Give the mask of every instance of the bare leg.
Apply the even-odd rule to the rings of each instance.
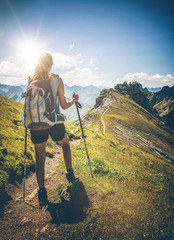
[[[45,168],[45,155],[46,157],[45,150],[45,141],[44,143],[36,144],[35,145],[36,162],[36,175],[39,188],[44,188],[44,184]]]
[[[72,162],[71,151],[68,139],[67,134],[65,134],[64,138],[59,142],[61,145],[62,146],[64,159],[67,171],[66,172],[66,177],[69,183],[73,183],[78,180],[79,180],[79,177],[74,175],[74,172],[72,168]]]
[[[68,169],[72,169],[72,162],[71,151],[68,138],[66,132],[64,138],[60,141],[59,142],[61,146],[62,146],[64,159],[67,171]]]

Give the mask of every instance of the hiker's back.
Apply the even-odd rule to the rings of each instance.
[[[25,126],[33,130],[39,130],[46,129],[52,127],[55,123],[64,121],[64,117],[61,115],[59,110],[58,103],[57,91],[60,80],[58,75],[50,74],[49,73],[49,78],[44,80],[36,80],[38,79],[31,80],[31,78],[29,78],[26,95],[24,110],[24,116]]]

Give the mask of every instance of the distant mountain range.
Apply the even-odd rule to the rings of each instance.
[[[16,101],[19,102],[23,103],[24,101],[24,99],[22,97],[22,92],[23,94],[26,90],[26,85],[14,86],[10,85],[0,84],[0,95],[11,99]]]
[[[92,109],[95,103],[96,97],[100,94],[101,88],[92,85],[84,87],[80,86],[71,86],[65,85],[65,91],[66,97],[67,99],[71,99],[73,91],[79,94],[79,101],[82,105],[82,109],[80,109],[80,112],[82,118],[88,111]],[[26,85],[14,86],[10,85],[0,84],[0,95],[9,98],[18,102],[24,103],[24,98],[22,98],[22,92],[23,94],[26,90]],[[78,118],[75,106],[65,110],[61,109],[61,111],[66,117],[67,121],[74,123],[78,120]]]
[[[95,103],[95,101],[97,97],[100,93],[102,89],[98,87],[91,85],[84,87],[80,86],[76,86],[76,85],[70,87],[70,86],[65,85],[65,90],[66,96],[67,98],[71,98],[72,97],[72,93],[75,92],[79,94],[79,99],[82,104],[91,104]]]
[[[94,103],[96,98],[100,93],[101,90],[103,90],[99,87],[94,86],[92,85],[84,87],[82,86],[75,86],[77,85],[71,86],[65,85],[65,93],[67,98],[71,99],[73,91],[79,94],[80,102],[83,104],[87,104],[89,105]],[[23,102],[22,96],[21,98],[22,93],[26,91],[26,85],[13,86],[11,85],[0,84],[0,95],[4,96],[19,102]]]
[[[151,92],[157,92],[161,90],[163,88],[161,87],[151,88],[147,87],[147,89]]]

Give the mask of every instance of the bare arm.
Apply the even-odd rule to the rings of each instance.
[[[76,102],[80,99],[79,98],[78,94],[76,94],[73,92],[72,98],[71,100],[67,102],[66,100],[64,88],[64,84],[62,79],[60,79],[60,82],[58,87],[58,91],[57,95],[58,94],[61,106],[63,109],[66,109],[70,107]]]

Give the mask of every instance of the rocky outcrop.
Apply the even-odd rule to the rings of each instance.
[[[159,118],[167,124],[170,128],[174,130],[174,85],[173,87],[165,86],[158,92],[150,92],[147,88],[143,88],[141,84],[137,82],[129,83],[125,82],[122,84],[116,84],[115,89],[119,91],[121,94],[125,95],[129,95],[133,100],[151,113],[155,116]]]
[[[107,98],[110,98],[111,96],[111,92],[114,90],[112,89],[103,89],[100,94],[96,99],[96,104],[95,102],[94,108],[97,108],[103,104],[103,100]]]
[[[153,109],[150,105],[148,97],[149,93],[150,94],[147,88],[143,88],[141,84],[137,82],[129,83],[125,82],[122,84],[117,84],[115,87],[115,89],[119,91],[121,94],[125,95],[129,95],[133,100],[144,108],[151,113],[156,116],[158,116],[158,115],[157,111]]]
[[[150,106],[157,110],[160,117],[162,121],[164,121],[170,128],[174,130],[174,86],[170,87],[169,86],[165,86],[158,92],[154,93],[150,96],[149,97]]]
[[[174,130],[174,102],[173,104],[170,111],[165,115],[163,115],[162,119],[170,128]]]

